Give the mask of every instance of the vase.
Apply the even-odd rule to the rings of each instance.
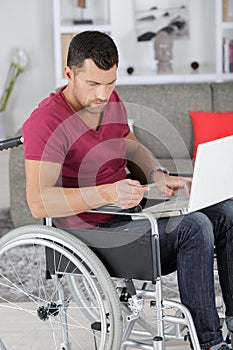
[[[2,140],[6,139],[5,121],[5,113],[0,111],[0,140]]]

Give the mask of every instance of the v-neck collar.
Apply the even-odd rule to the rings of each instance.
[[[63,100],[66,104],[66,105],[71,112],[76,115],[80,122],[84,125],[87,130],[95,133],[99,133],[101,129],[101,127],[103,123],[104,115],[104,111],[101,112],[98,125],[96,128],[97,129],[90,128],[80,116],[78,111],[77,113],[71,106],[65,97],[63,91],[64,90],[66,86],[60,90],[60,95]]]

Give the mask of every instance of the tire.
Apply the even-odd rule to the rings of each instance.
[[[119,350],[121,345],[122,337],[122,319],[120,303],[113,283],[105,267],[93,252],[83,242],[64,231],[40,225],[30,225],[13,230],[5,235],[0,241],[0,312],[1,316],[0,321],[0,337],[6,348],[21,350],[48,350],[76,350],[80,349]],[[52,252],[55,263],[52,279],[46,279],[46,262],[45,255],[48,251]],[[82,292],[81,296],[86,298],[81,304],[76,304],[74,288],[84,287],[88,290],[87,297]],[[20,333],[17,339],[12,335],[12,328],[15,334]],[[90,310],[94,310],[90,322]],[[66,264],[61,263],[65,258]]]

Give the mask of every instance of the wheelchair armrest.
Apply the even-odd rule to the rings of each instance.
[[[173,172],[169,172],[170,177],[171,176],[175,176],[188,177],[193,177],[193,173],[181,173]]]
[[[90,210],[93,212],[94,211],[107,213],[106,212],[117,214],[115,213],[123,213],[127,215],[128,214],[133,214],[142,212],[142,208],[141,205],[138,205],[134,207],[126,209],[123,209],[117,206],[113,205],[110,204],[110,205],[101,206],[101,207],[94,209]]]

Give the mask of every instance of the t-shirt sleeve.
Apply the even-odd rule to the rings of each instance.
[[[25,159],[32,160],[37,160],[58,163],[63,164],[65,156],[64,142],[60,142],[65,139],[64,130],[60,127],[48,121],[49,118],[46,119],[45,114],[41,115],[45,111],[35,110],[24,124],[22,129],[23,133],[24,143],[24,155]]]

